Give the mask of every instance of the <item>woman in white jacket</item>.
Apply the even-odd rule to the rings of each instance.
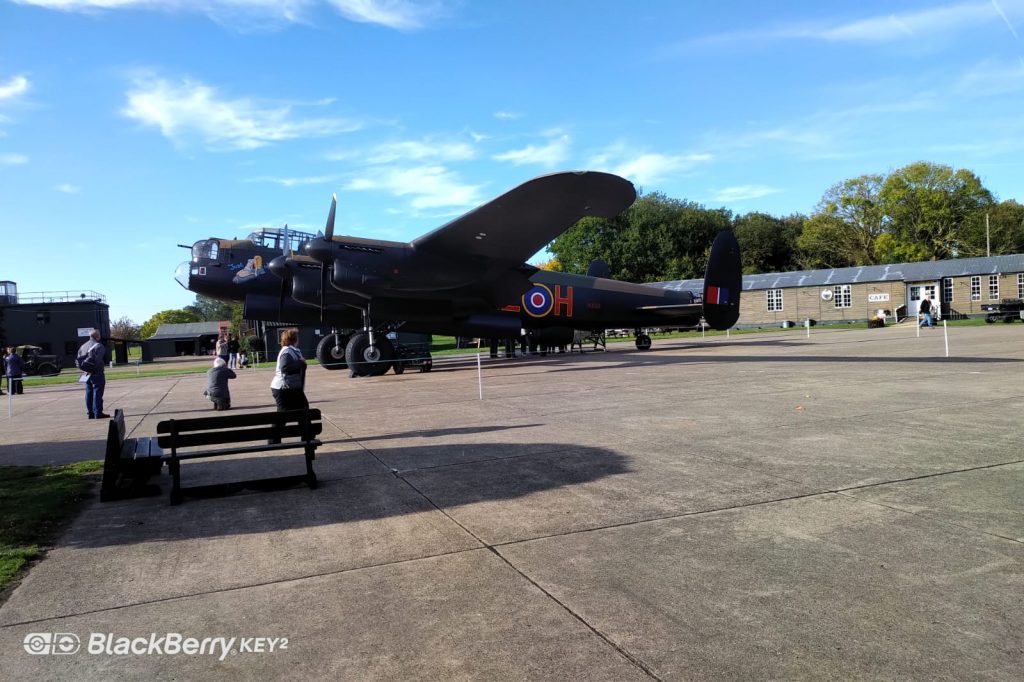
[[[310,406],[304,392],[304,385],[307,365],[297,345],[298,341],[298,331],[294,329],[286,329],[281,332],[280,339],[281,348],[277,360],[275,375],[271,383],[271,389],[278,411],[305,409]]]

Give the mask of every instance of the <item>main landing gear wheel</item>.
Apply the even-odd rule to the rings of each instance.
[[[637,350],[650,350],[652,343],[651,338],[646,334],[641,333],[636,336],[635,343]]]
[[[346,368],[347,365],[345,357],[347,344],[350,338],[345,335],[329,334],[320,341],[316,349],[316,358],[323,367],[329,370],[336,370]],[[337,342],[334,340],[338,338]]]
[[[374,333],[374,339],[375,343],[372,347],[369,342],[369,333],[364,331],[353,334],[348,341],[345,352],[345,358],[352,376],[379,376],[384,374],[391,368],[394,352],[392,344],[384,333]]]

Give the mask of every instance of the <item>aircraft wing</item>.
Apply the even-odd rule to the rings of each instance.
[[[612,217],[618,215],[635,201],[636,193],[632,183],[618,176],[600,172],[585,171],[556,173],[532,179],[412,242],[415,249],[457,258],[473,258],[516,263],[523,263],[584,216]]]

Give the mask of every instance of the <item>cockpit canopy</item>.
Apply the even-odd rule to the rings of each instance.
[[[219,252],[219,240],[214,238],[195,242],[192,247],[191,252],[193,262],[197,262],[202,259],[216,260]]]
[[[315,235],[291,229],[273,228],[261,228],[249,234],[248,239],[257,246],[271,249],[282,253],[286,251],[301,252],[301,247],[307,242],[313,239]]]

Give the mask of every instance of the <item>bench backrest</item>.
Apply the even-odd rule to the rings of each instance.
[[[106,450],[108,456],[120,457],[125,438],[125,427],[123,409],[115,409],[113,417],[109,420]]]
[[[319,409],[272,412],[184,419],[173,419],[160,422],[157,427],[159,447],[167,449],[172,449],[274,439],[298,438],[304,441],[312,440],[322,432],[321,414]]]

